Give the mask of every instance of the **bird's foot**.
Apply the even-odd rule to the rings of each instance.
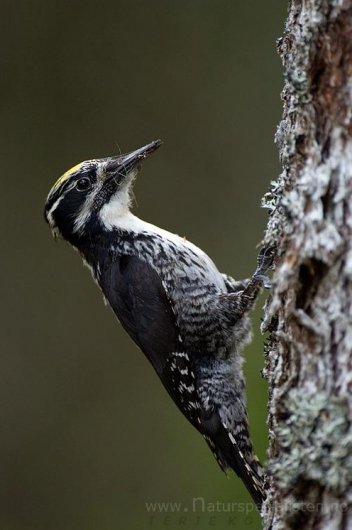
[[[253,275],[253,279],[260,282],[263,288],[264,287],[266,289],[271,289],[272,285],[272,284],[269,278],[263,274],[260,274],[256,273]]]
[[[274,256],[274,247],[263,247],[260,251],[257,258],[257,267],[255,273],[255,275],[265,275],[268,269],[272,267]]]

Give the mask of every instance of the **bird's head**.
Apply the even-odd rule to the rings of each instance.
[[[110,158],[89,160],[76,165],[61,176],[54,185],[50,191],[46,201],[44,215],[54,235],[60,235],[71,243],[86,235],[91,236],[106,225],[106,219],[113,214],[115,218],[125,215],[129,211],[132,183],[141,166],[141,162],[157,149],[162,144],[159,139],[147,145],[127,154]]]

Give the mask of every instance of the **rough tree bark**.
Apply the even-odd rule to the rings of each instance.
[[[263,327],[269,331],[265,371],[270,391],[269,416],[270,445],[269,449],[270,493],[264,508],[265,528],[282,529],[352,529],[352,187],[352,0],[291,0],[284,36],[278,44],[285,71],[285,84],[283,92],[284,113],[276,135],[284,170],[264,199],[264,206],[270,210],[265,242],[276,247],[275,267],[272,295],[266,306]]]

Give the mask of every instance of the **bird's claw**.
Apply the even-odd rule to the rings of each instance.
[[[260,282],[265,289],[271,289],[272,285],[272,284],[269,278],[266,276],[262,274],[255,273],[253,276],[253,279]]]
[[[260,275],[264,275],[268,269],[272,267],[274,256],[274,247],[262,247],[262,248],[259,253],[257,259],[257,268],[255,274]]]

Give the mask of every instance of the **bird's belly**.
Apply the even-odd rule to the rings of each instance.
[[[215,351],[221,357],[227,357],[232,349],[234,341],[234,333],[232,327],[228,327],[227,323],[222,321],[217,311],[215,311],[212,300],[202,297],[185,297],[175,303],[175,312],[182,339],[187,350],[202,355],[208,354],[213,355]]]

